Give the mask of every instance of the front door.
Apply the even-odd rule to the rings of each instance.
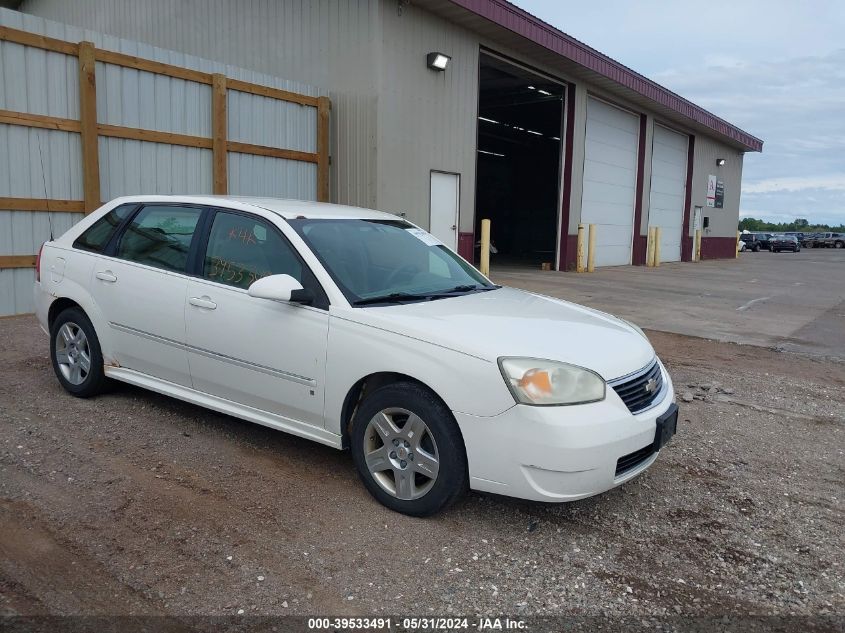
[[[437,238],[444,244],[453,250],[457,250],[457,243],[459,211],[460,181],[460,174],[432,171],[430,185],[430,228],[429,232]]]
[[[192,240],[202,213],[202,208],[175,205],[148,205],[139,210],[121,236],[113,256],[98,256],[93,269],[92,294],[109,325],[109,331],[115,356],[114,361],[121,366],[183,386],[191,385],[185,348],[185,296],[188,284],[186,272]]]
[[[289,274],[320,296],[322,292],[307,267],[277,227],[260,217],[238,212],[217,210],[212,219],[206,252],[199,276],[190,280],[185,301],[188,356],[194,389],[295,421],[323,428],[324,381],[329,312],[322,308],[256,298],[248,295],[247,290],[252,281],[270,274]]]

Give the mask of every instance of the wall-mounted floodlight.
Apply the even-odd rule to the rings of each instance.
[[[717,158],[716,161],[717,166],[721,166],[720,167],[725,165],[726,161],[724,158]]]
[[[436,71],[444,71],[452,57],[439,52],[432,52],[427,54],[427,67]]]

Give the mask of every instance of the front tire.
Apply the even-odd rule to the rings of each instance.
[[[463,439],[449,408],[428,389],[416,383],[402,382],[381,387],[365,398],[355,415],[351,430],[351,448],[355,465],[361,479],[368,491],[381,503],[390,509],[410,516],[423,517],[433,515],[455,502],[468,489],[468,469]]]
[[[71,307],[61,312],[51,326],[50,339],[51,359],[54,371],[60,383],[65,390],[76,397],[87,398],[102,393],[106,388],[108,379],[104,376],[101,348],[94,328],[90,320],[81,308]]]

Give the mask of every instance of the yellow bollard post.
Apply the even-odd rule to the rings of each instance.
[[[585,253],[584,232],[585,228],[583,224],[579,224],[578,227],[577,239],[576,266],[576,270],[579,274],[585,272]]]
[[[698,262],[701,260],[701,229],[696,229],[695,233],[694,244],[694,249],[695,255],[694,260]]]
[[[647,244],[646,267],[653,267],[654,263],[654,227],[649,226],[647,236]]]
[[[739,257],[741,241],[741,232],[737,230],[736,254],[735,255],[736,259],[737,258]]]
[[[660,263],[660,251],[661,229],[660,227],[655,227],[654,232],[654,244],[653,248],[654,254],[654,267],[659,267]]]
[[[491,221],[488,219],[482,219],[481,226],[480,257],[480,272],[484,275],[489,277],[490,271],[490,243]]]
[[[595,268],[595,253],[596,231],[596,224],[589,224],[588,237],[587,271],[588,272],[594,272]]]

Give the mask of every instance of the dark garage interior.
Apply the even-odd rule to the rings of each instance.
[[[539,266],[543,263],[554,265],[556,257],[564,86],[491,55],[481,54],[480,69],[475,236],[479,238],[481,219],[491,219],[491,241],[497,252],[491,255],[492,265]]]

